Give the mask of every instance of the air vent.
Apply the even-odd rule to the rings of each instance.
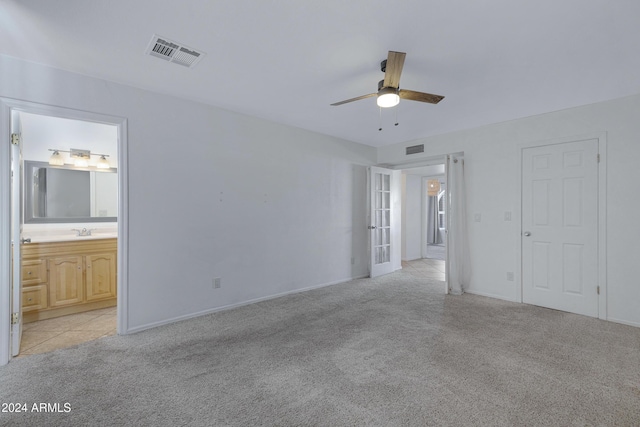
[[[194,66],[204,57],[205,53],[191,48],[179,43],[170,40],[161,36],[153,35],[153,36],[146,50],[146,54],[174,63],[185,66],[190,68]]]
[[[419,144],[421,145],[409,146],[411,147],[406,147],[406,155],[416,154],[419,153],[423,153],[424,151],[424,144]]]

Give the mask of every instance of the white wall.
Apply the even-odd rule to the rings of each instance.
[[[517,212],[519,204],[519,166],[520,144],[605,132],[609,149],[606,154],[607,170],[607,234],[606,249],[608,265],[606,274],[607,300],[607,319],[640,326],[640,262],[640,245],[636,242],[640,232],[640,224],[636,218],[640,208],[638,193],[640,148],[640,95],[600,103],[428,138],[418,141],[411,141],[411,145],[425,143],[425,154],[411,156],[411,161],[448,153],[464,151],[466,172],[472,277],[470,292],[511,300],[517,300],[519,281],[506,281],[506,271],[519,272],[519,261],[516,257],[520,242],[519,221],[504,221],[504,211]],[[406,161],[405,145],[395,145],[378,149],[378,163],[400,164]],[[475,213],[481,214],[481,222],[474,222]]]
[[[366,245],[366,166],[376,163],[376,150],[370,147],[280,125],[196,103],[0,56],[0,96],[128,118],[129,222],[128,250],[129,258],[129,332],[222,307],[288,292],[342,281],[367,274]],[[213,289],[212,280],[221,277],[221,289]]]
[[[422,252],[421,248],[422,244],[422,205],[423,201],[422,196],[422,178],[417,175],[411,175],[403,174],[402,211],[403,220],[402,223],[402,234],[403,238],[402,245],[402,260],[405,261],[413,260],[422,258]]]

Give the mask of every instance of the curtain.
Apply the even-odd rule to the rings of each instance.
[[[449,293],[458,295],[462,294],[469,286],[471,274],[470,267],[470,254],[468,242],[466,204],[466,192],[464,168],[464,158],[460,156],[447,156],[447,173],[448,177],[447,182],[449,186],[449,213],[448,218],[449,222],[448,231],[449,277]]]
[[[427,244],[438,244],[442,243],[442,239],[439,231],[438,216],[438,196],[428,196],[428,202],[427,225]]]

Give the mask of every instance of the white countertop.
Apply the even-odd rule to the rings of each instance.
[[[78,236],[69,234],[59,235],[36,235],[30,236],[27,234],[23,234],[23,238],[31,238],[31,243],[35,243],[71,241],[91,240],[102,239],[106,239],[117,238],[117,233],[93,233],[89,236]]]

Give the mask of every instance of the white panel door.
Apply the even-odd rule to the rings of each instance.
[[[522,262],[523,302],[550,308],[596,317],[598,313],[598,152],[598,139],[591,139],[523,149],[522,180]]]
[[[20,117],[18,111],[11,111],[11,180],[12,184],[11,195],[11,226],[12,248],[12,286],[11,309],[12,316],[11,339],[11,355],[15,356],[19,355],[22,332],[22,313],[21,298],[22,294],[21,285],[21,261],[22,227],[23,222],[21,198],[22,163],[21,130]]]
[[[395,198],[392,192],[393,186],[393,171],[388,169],[377,167],[371,167],[369,171],[370,205],[370,277],[374,277],[389,273],[394,270],[393,263],[394,250],[392,252],[393,234],[397,231],[392,228],[392,211],[393,201]]]

